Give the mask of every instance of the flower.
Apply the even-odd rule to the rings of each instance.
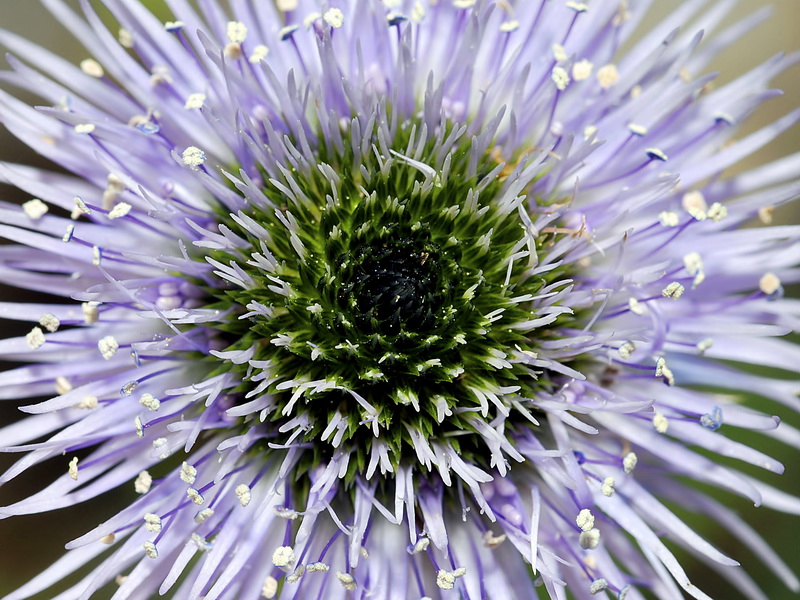
[[[2,315],[34,323],[28,335],[0,341],[0,356],[29,364],[0,375],[4,397],[47,397],[23,408],[31,416],[1,431],[4,450],[26,453],[0,480],[4,484],[42,460],[63,461],[63,475],[34,495],[0,509],[3,517],[65,508],[124,485],[140,497],[68,545],[68,554],[6,599],[28,598],[91,562],[88,575],[60,598],[86,598],[116,578],[118,599],[171,594],[177,598],[533,598],[539,585],[552,599],[607,594],[619,598],[707,596],[691,582],[663,539],[689,549],[755,598],[754,583],[664,504],[716,519],[759,555],[792,590],[797,578],[738,515],[692,485],[704,483],[792,513],[800,501],[713,459],[720,454],[781,473],[780,463],[725,435],[732,427],[762,430],[796,446],[796,432],[730,397],[745,392],[798,408],[797,383],[739,369],[735,361],[796,371],[800,350],[780,337],[798,324],[798,305],[782,298],[782,284],[797,281],[797,227],[740,227],[798,196],[798,156],[727,179],[722,172],[798,121],[798,111],[734,143],[739,123],[768,95],[767,80],[793,61],[781,56],[718,90],[701,72],[720,45],[697,46],[701,35],[652,33],[622,57],[617,50],[632,35],[644,5],[606,0],[583,3],[542,0],[531,7],[506,2],[367,0],[200,3],[200,11],[175,0],[175,20],[162,25],[135,0],[104,2],[122,27],[116,40],[86,2],[83,18],[55,0],[46,3],[94,55],[75,67],[7,32],[0,39],[16,57],[4,79],[34,91],[53,107],[38,111],[3,93],[0,114],[7,130],[73,175],[3,163],[0,177],[36,197],[20,209],[2,208],[2,277],[20,287],[63,297],[59,304],[2,303]],[[686,21],[699,3],[685,3],[663,26],[665,32]]]

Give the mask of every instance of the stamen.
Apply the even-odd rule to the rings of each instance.
[[[42,200],[35,198],[23,203],[22,206],[24,213],[33,220],[39,220],[48,212],[49,208]]]

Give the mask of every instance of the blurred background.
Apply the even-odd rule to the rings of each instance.
[[[135,494],[127,489],[83,505],[51,513],[0,520],[0,596],[18,587],[62,555],[65,541],[77,537],[130,502]],[[800,0],[741,0],[723,25],[731,24],[769,3],[774,9],[773,19],[747,33],[737,44],[723,52],[710,69],[722,72],[717,84],[722,84],[749,70],[777,52],[800,50]],[[24,0],[0,0],[0,26],[39,43],[75,63],[89,56],[86,52],[49,14],[39,2]],[[743,512],[747,520],[770,541],[800,575],[800,517],[783,515],[764,509],[754,510],[748,502],[727,495],[715,494],[730,506]],[[780,600],[800,597],[791,593],[747,551],[738,546],[727,532],[709,528],[708,523],[691,515],[682,515],[720,548],[744,564],[772,600]],[[758,447],[787,464],[786,475],[779,477],[743,466],[742,470],[759,476],[769,483],[800,496],[800,456],[797,451],[753,433],[732,431],[729,436]],[[756,130],[800,105],[800,70],[797,66],[776,78],[773,86],[785,90],[785,95],[764,105],[743,129],[742,135]],[[0,489],[0,507],[32,494],[62,472],[64,464],[42,464]],[[733,170],[747,169],[800,150],[800,132],[797,126]],[[717,575],[700,567],[689,569],[690,579],[715,599],[739,598],[740,594],[721,582]],[[46,165],[41,158],[7,134],[0,124],[0,160],[30,164]],[[672,0],[656,0],[641,30],[646,31],[679,3]],[[12,289],[0,283],[0,300],[7,301],[24,297],[33,301],[50,301],[46,296]],[[16,421],[21,416],[16,409],[20,402],[4,401],[0,406],[0,426]],[[800,223],[800,202],[775,213],[775,222]],[[31,325],[0,320],[0,337],[26,334]],[[777,405],[762,403],[759,410],[781,415],[796,427],[800,427],[800,419]],[[20,203],[31,198],[0,184],[0,199]],[[172,19],[161,0],[144,1],[164,20]],[[16,456],[0,454],[0,473],[12,464]],[[95,598],[111,598],[113,586],[96,593]],[[14,94],[35,104],[37,100],[15,90]],[[49,600],[54,594],[37,595],[37,600]],[[798,373],[781,373],[782,377],[798,378]],[[77,0],[65,0],[72,6],[78,6]],[[800,297],[796,288],[788,292]],[[1,69],[8,67],[3,59]],[[685,564],[697,564],[692,559]]]

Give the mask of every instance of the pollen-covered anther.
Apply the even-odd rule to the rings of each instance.
[[[78,124],[74,126],[74,131],[79,134],[89,134],[95,131],[96,127],[94,124],[88,123],[81,123],[83,124]]]
[[[711,348],[714,342],[713,338],[705,338],[695,345],[697,349],[700,354],[704,354],[709,348]]]
[[[146,408],[151,411],[157,411],[160,407],[160,400],[149,393],[144,393],[140,398],[139,403]],[[192,483],[191,481],[186,483]]]
[[[152,484],[152,477],[148,471],[144,470],[139,473],[134,483],[134,489],[137,494],[143,494],[147,493],[150,489]]]
[[[630,341],[625,341],[618,349],[618,353],[621,359],[628,359],[632,355],[636,348],[635,344]]]
[[[81,71],[85,74],[91,77],[98,78],[102,78],[104,75],[104,70],[100,63],[95,60],[96,59],[88,58],[81,61],[80,66]]]
[[[517,30],[521,23],[517,20],[508,20],[501,23],[499,27],[500,31],[504,33],[510,33]]]
[[[121,218],[125,216],[132,210],[132,206],[130,204],[123,202],[119,202],[112,207],[108,214],[108,218],[111,220],[115,220]]]
[[[569,76],[566,70],[561,67],[557,66],[552,69],[551,78],[559,91],[564,91],[570,82]]]
[[[101,539],[97,540],[106,545],[110,545],[114,543],[116,538],[116,535],[112,532],[100,538]]]
[[[62,242],[66,243],[70,242],[74,234],[75,227],[73,224],[69,224],[67,227],[65,232],[62,237]]]
[[[581,532],[579,538],[579,544],[583,549],[588,550],[595,549],[599,545],[600,537],[600,531],[596,528],[592,528]]]
[[[103,359],[108,360],[112,358],[115,355],[119,348],[119,344],[115,337],[109,335],[104,337],[99,340],[97,345]]]
[[[307,565],[306,570],[308,573],[325,572],[329,571],[330,567],[329,565],[323,562],[315,561],[317,562],[312,562]]]
[[[68,378],[64,376],[57,376],[55,379],[55,390],[57,394],[62,395],[72,391],[73,387],[72,384]]]
[[[576,519],[576,523],[582,531],[589,531],[594,527],[595,519],[593,515],[589,509],[582,509],[579,513]]]
[[[99,303],[92,301],[82,303],[81,308],[84,316],[84,320],[86,324],[92,324],[96,323],[99,319]]]
[[[187,495],[192,502],[197,505],[202,505],[205,500],[201,493],[196,489],[190,486],[187,490]]]
[[[202,93],[193,93],[188,96],[184,104],[184,108],[188,110],[198,109],[202,108],[204,104],[206,99],[206,95]]]
[[[144,434],[144,427],[140,416],[136,416],[134,420],[134,427],[138,438],[142,438]]]
[[[85,203],[80,197],[76,196],[73,200],[75,206],[72,211],[70,215],[71,219],[75,220],[79,218],[82,214],[88,215],[92,212]]]
[[[34,327],[26,336],[26,343],[29,348],[33,350],[36,350],[42,346],[45,342],[45,337],[43,332],[40,327]]]
[[[775,208],[774,206],[765,206],[758,209],[758,216],[760,221],[764,224],[771,224],[773,220],[773,216]]]
[[[633,452],[628,452],[624,457],[622,462],[623,468],[624,473],[629,474],[634,470],[638,462],[638,456]]]
[[[666,434],[668,430],[669,424],[669,420],[662,412],[656,411],[653,417],[652,422],[655,429],[658,433],[662,434]]]
[[[436,583],[439,588],[446,590],[452,590],[455,586],[455,582],[456,578],[454,573],[444,569],[440,569],[437,574]]]
[[[326,23],[330,26],[335,29],[341,28],[344,23],[344,14],[340,9],[336,8],[330,8],[323,14],[323,18]]]
[[[46,329],[49,332],[53,333],[57,331],[60,325],[60,320],[56,316],[51,313],[46,313],[40,317],[39,321],[40,325]]]
[[[646,313],[646,308],[644,304],[640,302],[635,298],[631,297],[628,302],[629,310],[633,313],[637,315],[642,315]]]
[[[714,222],[718,222],[726,217],[728,213],[727,207],[718,202],[714,202],[708,209],[707,216],[710,220]]]
[[[227,23],[226,31],[229,42],[241,44],[247,38],[247,28],[244,23],[237,21],[231,21]]]
[[[664,211],[658,214],[658,218],[661,225],[665,227],[673,227],[678,225],[680,221],[677,213],[673,211]]]
[[[507,538],[506,534],[495,535],[491,530],[487,530],[483,536],[483,541],[486,546],[490,548],[495,548],[503,543]]]
[[[600,593],[608,588],[608,584],[607,579],[601,578],[595,580],[591,582],[589,590],[590,594],[594,595]]]
[[[78,477],[78,465],[79,461],[78,457],[73,457],[70,461],[68,467],[68,473],[71,479],[77,481]]]
[[[143,547],[147,556],[152,559],[156,559],[158,556],[158,552],[155,544],[151,541],[147,541],[143,543]]]
[[[286,582],[292,584],[290,583],[295,583],[300,580],[300,579],[304,574],[306,570],[305,566],[301,564],[296,567],[296,568],[291,574],[286,577]]]
[[[430,539],[426,537],[420,537],[417,541],[413,546],[410,546],[408,550],[409,554],[418,554],[426,551],[430,544]]]
[[[133,35],[128,29],[124,28],[119,28],[117,38],[120,45],[124,48],[129,49],[133,48],[135,44],[135,40]]]
[[[685,288],[681,283],[677,282],[670,282],[662,291],[662,295],[667,298],[675,300],[679,299],[683,295]]]
[[[185,25],[183,21],[177,20],[175,21],[168,21],[164,23],[164,29],[171,33],[175,33],[181,31]]]
[[[571,0],[566,3],[566,7],[571,9],[579,13],[587,12],[589,8],[587,4],[582,2],[578,2]]]
[[[145,529],[150,532],[157,533],[161,531],[162,527],[162,522],[161,518],[157,515],[153,513],[148,513],[144,515]]]
[[[704,195],[699,191],[691,191],[683,195],[682,200],[682,208],[696,220],[701,221],[706,219],[708,207]]]
[[[206,159],[206,153],[199,148],[194,146],[189,146],[182,152],[182,160],[184,164],[193,168],[198,167],[204,163]]]
[[[209,519],[215,514],[214,510],[210,508],[206,508],[197,512],[193,520],[197,523],[202,523]]]
[[[37,198],[34,198],[23,203],[22,206],[24,212],[31,220],[39,220],[48,212],[49,208],[43,201]]]
[[[619,73],[615,64],[608,64],[598,69],[596,76],[598,83],[602,89],[608,89],[619,81]]]
[[[648,131],[647,127],[639,124],[633,123],[629,123],[628,128],[631,133],[639,137],[642,137],[646,135]]]
[[[781,281],[778,276],[771,272],[766,272],[759,280],[759,290],[768,296],[771,296],[777,293],[781,290]]]
[[[248,59],[251,64],[256,64],[260,62],[266,58],[269,53],[269,49],[266,45],[260,44],[253,47],[252,51]]]
[[[645,154],[652,160],[656,160],[661,162],[665,162],[668,160],[668,156],[665,152],[660,149],[655,147],[645,149]]]
[[[614,493],[615,479],[612,477],[606,477],[603,481],[600,489],[602,494],[608,497],[612,496]]]
[[[551,49],[555,60],[560,63],[566,61],[569,57],[564,47],[560,44],[557,43],[552,45]]]
[[[184,461],[182,464],[180,472],[180,479],[185,483],[191,485],[195,483],[197,474],[197,470],[195,467]]]
[[[675,380],[673,373],[667,365],[666,361],[663,357],[659,357],[656,362],[655,377],[663,377],[669,385],[674,385]]]
[[[572,68],[572,78],[576,81],[583,81],[590,78],[594,67],[593,63],[586,59],[582,59],[574,64]]]
[[[298,511],[281,506],[273,507],[273,511],[276,516],[289,520],[293,520],[297,519],[301,515]]]
[[[357,583],[354,577],[350,573],[337,572],[337,578],[346,591],[353,591],[357,589]]]
[[[279,586],[279,582],[272,576],[267,576],[264,581],[262,585],[261,592],[261,596],[267,600],[271,600],[275,598],[277,594]]]
[[[453,7],[461,9],[467,9],[471,8],[476,5],[477,0],[453,0]]]
[[[234,492],[241,506],[246,507],[250,503],[252,496],[250,487],[245,484],[238,484],[235,489]]]
[[[273,552],[272,561],[275,566],[288,573],[292,569],[294,564],[295,564],[296,558],[293,548],[290,546],[280,546]]]

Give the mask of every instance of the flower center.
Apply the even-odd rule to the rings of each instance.
[[[262,421],[268,414],[287,438],[330,443],[332,453],[345,446],[356,453],[358,469],[380,457],[383,464],[395,464],[418,455],[420,436],[453,448],[457,443],[460,455],[485,463],[487,439],[496,446],[500,430],[534,426],[535,419],[513,415],[514,407],[547,382],[537,361],[538,344],[554,331],[532,331],[566,312],[550,300],[566,282],[556,266],[537,266],[537,251],[543,241],[520,209],[525,200],[522,188],[495,160],[491,150],[474,139],[459,139],[465,128],[448,127],[429,140],[415,138],[415,124],[405,124],[389,138],[376,128],[357,144],[348,142],[340,150],[320,149],[313,158],[317,165],[284,171],[284,180],[263,188],[272,208],[258,206],[223,219],[226,230],[239,237],[228,249],[211,252],[208,258],[231,285],[210,290],[221,301],[213,306],[232,308],[227,351],[228,367],[250,382],[241,402],[260,407]],[[418,148],[413,160],[391,150],[355,156],[352,149],[377,144],[390,148]],[[450,171],[473,175],[449,179]]]
[[[438,313],[447,297],[451,286],[449,281],[442,281],[439,249],[433,244],[419,244],[411,238],[402,238],[378,245],[361,246],[352,257],[345,257],[340,266],[347,273],[344,277],[346,283],[339,291],[340,303],[346,304],[350,296],[354,298],[358,316],[358,323],[363,331],[379,333],[385,335],[396,335],[402,331],[423,334],[433,330],[438,320]]]

